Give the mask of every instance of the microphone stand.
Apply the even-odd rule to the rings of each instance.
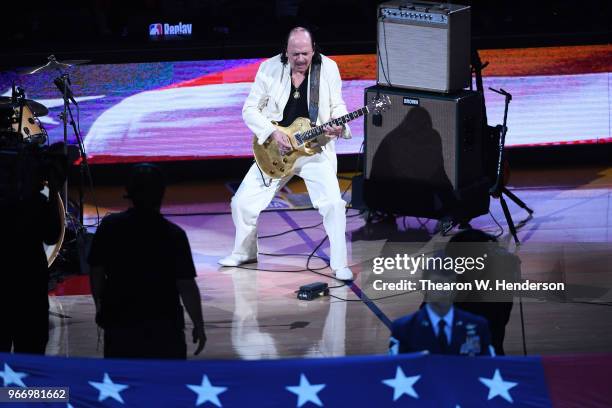
[[[63,144],[64,142],[63,151],[65,157],[68,157],[68,113],[69,107],[68,86],[68,74],[63,72],[60,68],[56,68],[59,73],[62,85],[63,85],[61,90],[63,101],[63,110],[60,114],[60,118],[63,124]],[[64,205],[66,218],[67,220],[69,215],[68,202],[68,178],[67,176],[62,189],[62,198]],[[50,55],[48,58],[49,64],[57,65],[57,61],[54,55]]]
[[[70,105],[71,100],[78,110],[78,105],[74,97],[70,88],[71,82],[68,73],[62,71],[61,69],[57,68],[60,75],[54,82],[61,90],[63,99],[63,111],[60,115],[63,125],[64,153],[68,158],[68,123],[69,121],[76,138],[80,156],[79,167],[80,178],[79,189],[79,220],[80,226],[83,226],[84,216],[83,184],[84,182],[84,171],[83,166],[88,164],[80,133],[75,121]],[[63,189],[63,198],[65,205],[66,219],[69,219],[68,198],[68,178],[66,178]],[[56,62],[55,57],[52,55],[48,57],[50,62]]]
[[[71,109],[68,106],[68,112],[70,117],[70,121],[76,138],[80,156],[79,167],[80,180],[79,187],[79,221],[81,226],[85,225],[84,224],[84,198],[83,187],[85,180],[84,169],[89,167],[87,160],[87,156],[84,147],[83,141],[80,132],[80,130],[77,126]],[[76,101],[74,101],[74,102],[76,106]],[[78,110],[78,104],[77,107]]]
[[[505,97],[505,103],[503,120],[503,124],[496,126],[499,136],[499,151],[496,175],[496,180],[494,184],[490,189],[490,194],[495,198],[499,198],[508,226],[516,244],[521,244],[517,236],[517,232],[506,202],[504,196],[505,195],[522,208],[527,211],[531,218],[533,211],[523,201],[505,187],[504,182],[504,161],[505,139],[507,132],[507,119],[509,104],[513,96],[502,88],[498,90],[489,87],[490,90]]]
[[[69,101],[67,97],[67,93],[66,82],[67,74],[62,74],[61,76],[64,84],[63,93],[63,111],[60,115],[63,125],[63,152],[66,158],[68,157],[68,146],[67,123],[67,112],[69,108]],[[63,186],[62,193],[62,198],[64,203],[65,213],[67,217],[69,215],[68,202],[68,178],[67,176]]]

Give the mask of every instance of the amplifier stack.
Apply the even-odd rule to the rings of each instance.
[[[464,89],[471,84],[470,7],[446,3],[391,1],[378,5],[377,52],[377,85],[365,90],[365,102],[382,95],[389,96],[392,102],[390,111],[382,115],[372,115],[365,118],[365,156],[363,174],[363,184],[357,187],[367,208],[398,214],[434,218],[454,217],[463,221],[488,212],[490,182],[483,164],[485,149],[483,141],[484,102],[480,93]]]

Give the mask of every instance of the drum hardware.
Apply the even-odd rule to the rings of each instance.
[[[39,67],[32,68],[28,68],[18,71],[19,74],[29,75],[47,72],[56,72],[60,76],[54,79],[54,83],[60,91],[64,102],[63,106],[63,110],[60,115],[63,127],[64,154],[68,157],[68,122],[72,126],[74,134],[76,138],[81,158],[81,184],[79,190],[80,220],[80,224],[83,225],[83,195],[82,191],[83,171],[83,165],[88,168],[87,157],[85,153],[79,128],[73,116],[70,106],[71,103],[76,106],[78,111],[78,104],[72,91],[70,77],[67,70],[77,65],[81,65],[90,62],[89,60],[74,60],[58,61],[54,55],[50,55],[46,64]],[[67,179],[63,187],[62,196],[64,204],[68,202],[68,186]],[[67,206],[65,210],[67,216],[67,210]]]
[[[79,106],[74,94],[71,81],[67,69],[79,64],[83,64],[90,61],[83,60],[58,62],[53,55],[48,57],[49,63],[33,72],[54,71],[60,74],[53,81],[60,92],[63,100],[63,110],[60,114],[60,119],[63,124],[64,146],[66,153],[68,148],[67,139],[69,122],[77,142],[79,156],[79,175],[78,192],[79,196],[78,205],[78,219],[69,213],[69,203],[67,195],[67,182],[65,183],[63,193],[65,198],[66,228],[69,237],[74,236],[70,245],[61,251],[67,256],[58,267],[60,271],[64,267],[70,268],[71,262],[65,263],[66,260],[72,260],[75,255],[84,253],[84,243],[87,237],[87,231],[84,225],[84,187],[87,178],[93,196],[93,182],[78,122],[78,116]],[[80,272],[85,273],[86,262],[80,262]],[[77,118],[74,117],[71,104],[77,108]]]
[[[37,117],[48,115],[48,109],[43,105],[31,99],[26,99],[24,89],[13,84],[12,97],[0,97],[0,129],[4,134],[13,133],[19,138],[20,134],[23,142],[43,145],[47,140],[47,133]]]
[[[77,65],[87,64],[91,60],[68,60],[61,62],[56,59],[54,55],[50,55],[46,64],[39,67],[35,67],[25,68],[17,71],[18,74],[23,75],[29,75],[46,72],[55,72],[59,71],[61,73],[68,69]]]
[[[25,142],[43,144],[47,142],[47,132],[41,124],[37,117],[30,108],[27,103],[20,103],[19,108],[16,108],[12,128],[14,132],[21,134]]]
[[[33,114],[37,117],[47,116],[49,112],[47,108],[42,104],[31,99],[27,99],[23,98],[22,102],[27,105]],[[13,106],[16,101],[11,97],[0,97],[0,111],[7,111],[13,108]]]
[[[60,236],[58,240],[55,244],[51,245],[43,244],[49,267],[53,264],[59,253],[63,243],[65,236],[65,228],[61,228]],[[61,225],[64,226],[66,225],[66,218],[64,206],[61,197],[59,193],[54,197],[49,197],[49,189],[46,185],[42,191],[42,192],[49,200],[54,199],[58,201],[58,207],[59,215],[61,219]]]
[[[91,182],[91,177],[78,124],[73,116],[70,103],[76,106],[78,111],[78,105],[72,91],[70,78],[66,70],[76,65],[85,64],[88,60],[59,61],[51,54],[46,64],[39,67],[22,69],[17,71],[18,74],[29,75],[47,72],[56,72],[60,75],[53,81],[62,94],[64,105],[60,117],[63,124],[63,154],[68,157],[68,122],[72,126],[78,145],[80,156],[80,166],[81,182],[79,186],[79,221],[69,213],[68,196],[68,184],[67,177],[57,197],[63,223],[62,234],[57,244],[49,246],[45,245],[45,252],[50,266],[60,254],[68,248],[61,248],[67,232],[73,232],[77,237],[85,231],[83,224],[83,190],[84,168],[86,168]],[[0,98],[0,136],[7,140],[19,139],[19,144],[23,146],[29,144],[43,145],[47,140],[47,134],[42,125],[38,120],[38,116],[44,116],[48,114],[48,109],[38,102],[24,98],[25,94],[21,88],[13,86],[13,96],[8,98]],[[42,194],[49,195],[46,186]],[[63,265],[59,265],[60,271]],[[65,230],[70,227],[69,231]]]

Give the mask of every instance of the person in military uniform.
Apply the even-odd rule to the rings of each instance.
[[[453,290],[427,290],[425,294],[425,302],[417,312],[395,320],[392,325],[389,349],[390,354],[408,353],[426,351],[433,354],[460,355],[492,355],[491,337],[486,319],[463,310],[453,305],[455,294]],[[422,280],[428,280],[434,283],[449,283],[456,282],[456,273],[451,270],[426,270],[423,274]]]

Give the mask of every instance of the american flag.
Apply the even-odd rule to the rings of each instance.
[[[159,361],[70,358],[6,354],[0,353],[0,385],[4,387],[69,387],[69,402],[44,404],[49,407],[332,407],[512,407],[612,407],[611,375],[612,355],[597,355],[550,357],[464,357],[412,354],[393,356],[358,356],[335,358],[244,361],[235,360]],[[44,406],[36,403],[7,403],[0,406]]]

